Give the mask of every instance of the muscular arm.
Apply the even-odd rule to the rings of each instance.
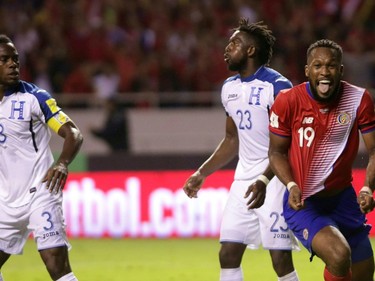
[[[276,176],[277,176],[284,185],[294,181],[290,164],[288,158],[288,151],[292,140],[288,137],[281,137],[276,134],[270,133],[270,137],[269,158],[271,168]],[[289,199],[289,204],[293,209],[297,210],[303,208],[303,202],[301,202],[301,192],[298,186],[294,185],[290,190]]]
[[[58,135],[65,139],[64,140],[62,151],[60,155],[60,156],[56,162],[59,163],[64,163],[67,165],[71,163],[72,162],[79,151],[83,141],[83,137],[80,131],[77,127],[73,122],[68,122],[61,127],[58,132]]]
[[[219,144],[211,156],[202,164],[198,170],[202,175],[207,176],[211,174],[224,166],[230,162],[238,153],[238,147],[239,143],[236,125],[231,117],[227,117],[226,121],[225,132],[225,136]]]
[[[375,188],[375,131],[363,135],[363,139],[369,155],[369,161],[366,170],[366,180],[365,185],[369,186],[374,192]]]
[[[225,132],[225,136],[212,154],[198,169],[195,173],[188,178],[184,185],[183,189],[187,195],[191,198],[196,198],[197,194],[203,183],[206,177],[223,167],[231,161],[238,153],[238,149],[239,143],[237,129],[235,123],[231,117],[227,117],[226,121]]]
[[[68,173],[68,165],[73,161],[79,150],[81,146],[83,141],[83,137],[80,131],[75,124],[71,120],[60,127],[58,131],[58,135],[64,138],[63,148],[59,157],[55,163],[48,171],[43,181],[47,183],[47,187],[51,192],[53,191],[57,192],[63,189],[65,184]]]
[[[270,145],[268,155],[269,153],[269,159],[271,168],[275,174],[285,186],[288,182],[293,181],[293,178],[288,158],[288,152],[290,144],[290,138],[285,137],[281,137],[270,132]]]
[[[366,179],[364,185],[370,187],[373,192],[375,191],[375,131],[363,135],[363,140],[369,155],[369,159],[368,164],[366,170]],[[371,211],[374,207],[374,201],[372,196],[367,196],[370,194],[365,192],[360,192],[358,199],[361,209],[363,213],[367,213]]]

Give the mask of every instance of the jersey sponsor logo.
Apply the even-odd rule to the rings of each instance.
[[[32,193],[36,192],[36,187],[31,187],[33,188],[30,188],[29,192]]]
[[[303,122],[302,120],[302,124],[312,124],[314,120],[314,117],[304,117]]]
[[[279,119],[278,115],[277,115],[273,112],[272,111],[270,118],[270,126],[276,128],[280,127],[279,126],[278,117]]]
[[[231,93],[233,94],[228,94],[228,100],[237,99],[238,98],[238,94],[236,93]]]
[[[51,231],[43,234],[43,239],[45,239],[49,237],[55,236],[61,234],[57,231]]]
[[[274,239],[291,239],[291,237],[289,233],[275,233],[273,236]]]
[[[342,112],[341,114],[340,112],[337,118],[338,123],[341,125],[345,125],[349,124],[350,120],[351,122],[351,118],[350,114],[346,113],[347,112]]]

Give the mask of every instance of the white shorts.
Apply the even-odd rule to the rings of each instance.
[[[243,181],[235,180],[232,184],[227,202],[223,212],[220,234],[220,242],[232,242],[246,244],[251,249],[258,249],[261,244],[264,249],[281,250],[299,250],[298,242],[292,233],[288,228],[283,215],[283,195],[286,188],[275,176],[267,186],[266,197],[264,205],[257,209],[248,210],[246,204],[250,197],[244,198],[245,193],[254,180],[249,180]]]
[[[70,249],[65,230],[65,225],[62,208],[62,194],[52,194],[42,185],[35,193],[34,197],[30,203],[21,207],[10,208],[0,203],[0,250],[10,254],[22,254],[25,243],[32,232],[37,245],[38,250],[53,248],[66,245]]]

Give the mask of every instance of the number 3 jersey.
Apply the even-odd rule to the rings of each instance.
[[[51,135],[47,122],[55,131],[68,120],[57,120],[63,114],[50,94],[32,84],[20,81],[18,85],[14,88],[5,92],[4,96],[0,103],[0,199],[0,203],[10,207],[18,207],[27,204],[40,186],[43,179],[54,160],[49,147],[49,143]]]
[[[269,128],[271,132],[283,137],[291,137],[291,143],[289,151],[289,159],[294,179],[302,190],[302,198],[304,199],[324,189],[329,190],[341,190],[351,185],[352,179],[352,165],[358,152],[359,140],[359,131],[363,134],[375,130],[375,118],[373,102],[369,92],[363,89],[342,81],[340,88],[341,99],[330,105],[318,103],[313,97],[309,87],[309,83],[303,83],[291,89],[280,93],[271,109],[270,124]]]
[[[269,134],[268,126],[269,122],[269,110],[274,101],[274,98],[280,90],[293,87],[291,82],[275,70],[262,66],[252,75],[243,79],[238,75],[233,76],[227,79],[224,83],[221,94],[222,103],[228,116],[232,118],[237,127],[239,142],[239,149],[238,153],[239,159],[236,169],[234,179],[241,180],[251,179],[264,172],[269,162],[268,158]]]

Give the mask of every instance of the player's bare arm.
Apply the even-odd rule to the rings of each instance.
[[[261,207],[264,203],[266,195],[266,188],[270,180],[274,177],[274,173],[273,173],[271,168],[268,164],[268,166],[261,176],[259,176],[256,181],[249,186],[248,189],[245,194],[244,198],[249,198],[247,205],[248,209],[253,209]]]
[[[206,177],[213,173],[227,164],[237,155],[238,151],[238,138],[237,129],[235,124],[231,117],[227,117],[226,122],[226,131],[225,136],[213,153],[200,167],[193,175],[191,175],[185,183],[183,189],[189,198],[197,198],[197,194],[201,187]]]
[[[60,156],[52,167],[48,170],[43,182],[46,182],[46,188],[50,190],[50,192],[59,192],[64,188],[68,174],[68,166],[73,160],[77,154],[81,146],[83,141],[83,137],[80,131],[75,124],[71,120],[60,127],[58,131],[58,135],[64,138],[63,148]]]
[[[299,189],[298,185],[295,184],[291,186],[290,185],[288,203],[292,209],[293,208],[295,210],[299,210],[303,208],[304,207],[304,203],[305,202],[301,201],[301,196],[302,196],[300,188]],[[293,183],[295,182],[290,182]]]
[[[203,175],[198,171],[197,171],[189,177],[186,181],[183,188],[184,191],[189,198],[197,198],[197,194],[204,182],[206,177]]]
[[[303,202],[301,199],[301,191],[297,184],[294,181],[292,174],[290,165],[288,159],[288,152],[291,142],[290,138],[285,137],[281,137],[270,132],[270,140],[269,157],[271,169],[284,185],[286,185],[289,191],[289,197],[288,202],[291,207],[296,210],[303,208]]]
[[[366,171],[366,179],[364,185],[361,189],[358,195],[358,202],[360,206],[362,212],[366,214],[372,211],[375,207],[375,203],[373,198],[373,194],[375,187],[375,132],[369,132],[371,133],[363,134],[362,136],[369,155],[369,160]]]

